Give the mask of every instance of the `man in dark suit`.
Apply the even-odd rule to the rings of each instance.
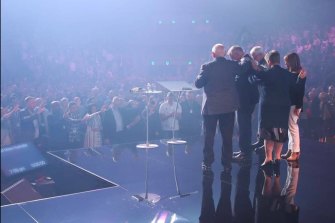
[[[123,109],[122,107],[124,106],[125,102],[122,98],[115,96],[113,99],[111,104],[109,108],[104,112],[102,117],[103,129],[103,134],[104,140],[106,145],[123,143],[125,139],[125,121],[123,115]]]
[[[252,59],[249,55],[244,53],[243,49],[239,46],[236,45],[231,47],[228,52],[228,53],[232,60],[238,61],[241,67],[241,71],[236,76],[236,85],[238,93],[240,105],[237,111],[237,119],[239,130],[239,143],[240,151],[234,154],[233,160],[238,162],[243,161],[251,161],[252,147],[251,149],[252,126],[252,115],[254,111],[255,105],[258,103],[259,97],[258,89],[256,85],[252,85],[249,81],[248,78],[251,74],[255,72],[253,68],[251,63]]]
[[[202,113],[204,124],[204,135],[205,139],[203,152],[204,156],[202,167],[204,171],[211,171],[211,165],[214,161],[214,154],[213,147],[217,124],[218,122],[223,143],[222,148],[221,162],[225,171],[231,171],[232,149],[232,139],[234,124],[235,112],[238,107],[238,96],[235,85],[235,74],[238,73],[240,68],[237,62],[224,59],[225,53],[224,46],[221,44],[215,44],[212,49],[212,55],[214,60],[206,64],[202,65],[200,73],[196,78],[195,85],[198,89],[204,87],[202,107]]]
[[[267,64],[264,58],[265,56],[265,54],[262,47],[260,46],[254,46],[250,51],[250,55],[252,58],[257,64],[260,70],[264,71],[268,69]],[[264,138],[263,140],[260,136],[260,106],[257,107],[258,113],[258,125],[257,140],[258,141],[253,144],[252,145],[252,149],[258,154],[260,154],[264,153]]]

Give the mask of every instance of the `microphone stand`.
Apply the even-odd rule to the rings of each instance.
[[[152,205],[156,203],[160,200],[160,196],[158,194],[150,193],[148,191],[148,153],[149,149],[153,149],[158,147],[158,145],[156,144],[149,143],[149,99],[146,106],[146,141],[144,144],[140,144],[136,145],[136,148],[143,149],[145,149],[146,153],[145,170],[145,192],[137,195],[133,195],[133,199],[134,198],[140,202],[141,201],[145,201]],[[140,87],[138,91],[136,87],[136,91],[131,91],[133,92],[137,92],[147,94],[152,94],[161,93],[161,91],[156,91],[149,89],[145,91],[141,91]]]
[[[172,134],[172,139],[171,139],[167,141],[168,145],[168,146],[172,146],[172,161],[173,167],[174,179],[176,187],[177,195],[169,197],[169,199],[181,198],[186,197],[199,192],[197,191],[196,191],[188,193],[181,193],[179,186],[179,182],[177,177],[175,161],[175,155],[174,146],[177,145],[186,145],[187,143],[187,141],[175,138],[175,128],[176,116],[178,109],[179,103],[183,90],[180,90],[177,99],[176,107],[174,115],[173,125]]]

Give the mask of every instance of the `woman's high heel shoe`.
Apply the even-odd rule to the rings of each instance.
[[[292,150],[289,149],[289,151],[288,149],[286,153],[281,155],[281,158],[284,159],[289,159],[287,158],[291,157],[292,153]]]
[[[298,161],[300,157],[300,152],[292,152],[291,156],[288,158],[287,157],[287,161]]]

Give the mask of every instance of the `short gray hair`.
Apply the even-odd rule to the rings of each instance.
[[[230,47],[227,53],[231,58],[231,56],[234,51],[239,51],[244,53],[243,48],[240,46],[238,45],[234,45]]]
[[[263,48],[260,46],[255,46],[250,50],[250,54],[253,59],[254,57],[254,55],[264,54]]]

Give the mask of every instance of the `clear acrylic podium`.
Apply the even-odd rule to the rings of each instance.
[[[146,153],[145,170],[145,192],[137,195],[133,195],[133,199],[134,198],[139,201],[145,201],[151,205],[157,203],[160,199],[160,195],[148,192],[148,151],[151,149],[157,148],[159,146],[156,144],[150,143],[149,140],[149,99],[146,106],[146,141],[145,143],[136,145],[136,148],[141,149],[145,149]],[[145,89],[141,88],[133,88],[131,91],[132,93],[148,95],[153,94],[158,94],[163,92],[161,91],[157,91],[150,88]]]
[[[169,91],[178,93],[177,101],[174,115],[173,119],[173,123],[172,138],[167,140],[166,143],[170,146],[172,147],[172,161],[174,174],[174,178],[176,187],[177,195],[176,195],[169,197],[169,199],[180,198],[186,197],[196,193],[198,193],[198,191],[196,191],[188,193],[181,193],[179,186],[179,182],[177,176],[176,166],[175,161],[175,155],[174,146],[181,145],[187,145],[187,141],[182,139],[179,139],[175,137],[175,129],[176,115],[178,108],[180,99],[183,92],[190,91],[199,90],[190,84],[184,81],[159,81],[158,84],[165,88]]]

